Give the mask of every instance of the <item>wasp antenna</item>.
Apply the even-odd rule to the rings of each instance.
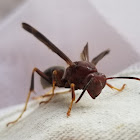
[[[110,78],[106,78],[106,80],[115,79],[128,79],[139,80],[140,82],[140,78],[134,77],[108,77]]]
[[[81,94],[75,103],[78,103],[81,98],[89,86],[93,79],[91,78],[90,80],[85,86]]]

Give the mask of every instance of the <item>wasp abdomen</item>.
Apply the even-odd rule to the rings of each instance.
[[[41,77],[41,84],[44,89],[48,87],[51,87],[52,85],[52,81],[53,77],[52,79],[53,71],[56,70],[57,72],[59,77],[58,78],[62,79],[65,69],[64,67],[60,66],[53,66],[49,68],[44,71],[44,73],[47,77],[48,75],[48,80],[46,80]]]

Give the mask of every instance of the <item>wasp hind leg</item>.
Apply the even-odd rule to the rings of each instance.
[[[37,68],[34,68],[32,72],[31,81],[30,87],[28,95],[26,99],[25,105],[21,113],[17,119],[8,123],[7,126],[11,125],[9,124],[14,124],[15,123],[21,118],[25,111],[26,111],[27,107],[31,94],[34,90],[34,73],[36,72],[42,77],[47,80],[48,80],[48,77],[42,72]]]
[[[50,91],[40,96],[34,97],[31,98],[34,100],[36,100],[41,99],[47,97],[52,96],[52,90],[50,90]],[[60,92],[55,92],[54,95],[66,94],[67,93],[71,92],[71,89],[66,91]]]

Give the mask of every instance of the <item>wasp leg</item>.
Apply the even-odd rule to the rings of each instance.
[[[68,93],[72,90],[70,89],[71,90],[60,92],[56,92],[55,95],[64,94]],[[51,94],[47,95],[45,96],[51,96]]]
[[[122,84],[124,85],[119,89],[115,87],[114,87],[108,83],[105,84],[110,87],[112,89],[114,89],[118,91],[121,91],[125,88],[126,84]]]
[[[67,117],[71,115],[70,114],[72,107],[73,103],[75,100],[75,84],[72,83],[71,85],[71,89],[72,97],[71,103],[67,112]]]
[[[31,98],[34,100],[36,100],[44,98],[52,95],[51,92],[52,94],[52,90],[51,90],[46,93],[40,96],[34,97]]]
[[[13,121],[8,123],[7,126],[10,126],[8,125],[13,124],[17,122],[22,116],[26,110],[28,104],[31,94],[34,90],[34,72],[36,72],[42,77],[47,80],[48,80],[48,77],[42,72],[37,68],[34,68],[32,72],[31,80],[30,89],[26,100],[25,105],[21,113],[17,119]]]
[[[39,102],[41,103],[39,104],[45,103],[45,104],[49,102],[54,96],[54,92],[57,79],[57,70],[54,70],[52,75],[53,81],[52,85],[53,84],[52,90],[52,94],[51,94],[49,99],[46,101]],[[46,96],[45,94],[44,96]]]
[[[45,104],[49,102],[54,96],[54,93],[56,81],[53,81],[53,83],[52,94],[51,94],[49,99],[46,101],[41,101],[40,104],[45,103]]]
[[[52,96],[52,90],[42,95],[37,97],[33,97],[32,99],[37,100],[37,99],[41,99],[47,97]],[[70,92],[72,90],[70,89],[71,90],[60,92],[53,93],[55,94],[53,95],[65,94]]]

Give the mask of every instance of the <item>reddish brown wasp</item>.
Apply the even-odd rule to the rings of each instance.
[[[47,101],[43,101],[40,103],[47,103],[53,98],[54,94],[55,86],[61,87],[70,88],[71,93],[72,95],[72,99],[69,107],[67,112],[67,116],[69,116],[72,108],[73,103],[75,100],[75,90],[79,89],[83,90],[81,94],[77,100],[76,103],[79,101],[85,92],[87,89],[87,91],[91,97],[91,98],[95,99],[101,92],[105,85],[109,86],[111,88],[121,91],[125,88],[125,84],[123,85],[121,89],[116,88],[111,85],[106,80],[118,78],[125,79],[131,79],[140,80],[139,78],[133,77],[111,77],[107,78],[104,74],[98,72],[95,66],[103,57],[109,53],[109,50],[105,50],[90,61],[89,62],[88,45],[87,43],[81,54],[81,57],[82,61],[79,61],[73,62],[60,50],[50,41],[43,35],[41,33],[31,26],[25,23],[22,23],[23,28],[27,31],[33,35],[43,43],[50,49],[55,53],[61,57],[69,66],[66,69],[66,70],[62,67],[55,66],[48,69],[44,72],[40,71],[38,68],[34,68],[32,72],[31,79],[31,83],[29,91],[24,108],[19,117],[14,121],[8,123],[7,126],[10,124],[14,124],[16,122],[21,118],[27,107],[28,102],[31,94],[34,90],[34,74],[35,72],[39,74],[42,78],[50,84],[52,85],[52,93]],[[40,97],[45,97],[48,95],[46,94],[45,94]],[[41,79],[42,83],[43,85],[43,81]]]

